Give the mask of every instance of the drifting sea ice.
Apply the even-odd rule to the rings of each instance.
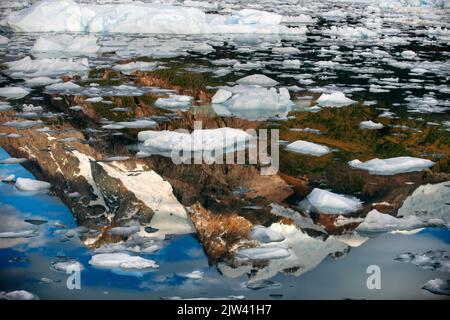
[[[108,233],[112,235],[125,236],[129,236],[140,231],[140,230],[139,226],[131,226],[127,227],[115,227],[108,230]]]
[[[229,91],[224,89],[219,89],[214,95],[212,98],[211,102],[214,104],[219,104],[223,103],[233,96],[232,92]]]
[[[36,78],[32,78],[25,80],[24,85],[28,87],[32,87],[45,86],[61,82],[62,81],[61,79],[57,79],[46,77],[34,77]]]
[[[422,289],[426,290],[434,294],[449,295],[450,295],[450,280],[445,280],[438,278],[434,279],[427,281],[422,288]]]
[[[74,74],[85,75],[89,70],[89,63],[87,58],[79,59],[66,59],[54,58],[32,59],[28,56],[22,59],[15,61],[5,63],[8,68],[7,72],[12,78],[19,79],[23,78],[24,79],[38,77],[48,77],[66,75]]]
[[[425,159],[417,158],[406,156],[402,157],[398,157],[385,159],[380,159],[376,158],[362,163],[359,159],[353,160],[348,162],[349,166],[356,169],[367,170],[370,174],[377,175],[393,175],[402,173],[415,172],[424,170],[433,166],[435,162]]]
[[[446,250],[429,250],[428,251],[420,253],[409,252],[403,253],[397,256],[394,260],[401,262],[411,263],[417,266],[427,270],[437,271],[444,272],[450,272],[450,258]]]
[[[176,110],[174,109],[183,110],[188,110],[192,103],[193,97],[184,95],[171,95],[167,98],[158,98],[154,104],[156,107],[171,110]]]
[[[0,292],[0,300],[36,300],[39,298],[35,295],[25,290],[14,290],[16,291],[11,291],[7,292],[3,291]]]
[[[289,257],[291,253],[289,249],[279,246],[261,246],[261,247],[242,249],[238,250],[235,255],[239,260],[250,261],[256,261],[276,259],[283,259]]]
[[[24,230],[22,231],[12,231],[0,232],[0,239],[5,239],[24,238],[28,238],[33,237],[38,235],[38,234],[37,230]]]
[[[398,212],[398,216],[410,217],[408,216],[415,215],[424,218],[431,218],[442,219],[450,228],[450,209],[448,204],[450,197],[450,183],[449,181],[436,184],[428,184],[420,186],[404,201]]]
[[[356,103],[356,101],[350,99],[346,97],[345,97],[344,93],[340,92],[334,92],[330,94],[327,94],[323,93],[316,102],[321,106],[330,107],[341,107],[349,105]]]
[[[369,121],[363,121],[359,123],[359,128],[362,129],[376,130],[384,128],[384,125],[380,123],[373,122],[372,120],[367,120]]]
[[[246,142],[252,138],[251,135],[242,130],[225,127],[214,129],[202,129],[194,130],[191,134],[187,133],[172,131],[143,131],[138,133],[138,140],[144,143],[140,147],[141,152],[148,154],[159,154],[167,156],[171,156],[172,152],[187,151],[187,152],[200,150],[205,151],[215,150],[220,151],[226,149],[227,151],[238,150],[243,150],[246,146]]]
[[[8,86],[9,87],[4,87],[0,88],[0,96],[9,99],[20,99],[28,95],[30,92],[26,89],[20,87],[16,87]]]
[[[9,41],[9,39],[8,38],[1,35],[0,36],[0,45],[4,45],[8,43]]]
[[[66,273],[70,273],[76,270],[84,270],[83,265],[79,262],[75,260],[68,260],[66,261],[58,261],[52,262],[52,269]]]
[[[240,84],[241,85],[256,85],[266,87],[272,87],[277,85],[278,83],[277,81],[270,78],[262,74],[256,74],[248,76],[247,76],[236,81],[236,83]]]
[[[306,198],[306,199],[299,203],[299,206],[306,211],[327,214],[341,214],[343,215],[355,212],[362,208],[362,202],[358,199],[354,197],[350,196],[337,194],[329,191],[318,188],[314,188],[310,194]]]
[[[97,43],[97,37],[88,35],[79,36],[75,36],[65,34],[59,35],[47,37],[39,37],[31,50],[33,52],[62,53],[75,54],[79,54],[96,53],[100,48]]]
[[[133,256],[126,253],[102,253],[93,255],[89,263],[89,264],[97,267],[115,269],[115,268],[128,269],[138,269],[159,268],[155,261],[147,259],[137,256]]]
[[[24,129],[39,125],[43,124],[42,123],[40,120],[36,121],[32,120],[28,120],[18,121],[15,120],[13,121],[4,122],[2,125],[19,129]]]
[[[332,150],[326,146],[306,141],[300,140],[294,142],[289,144],[286,146],[286,150],[294,152],[303,154],[307,154],[318,157],[322,156],[331,152],[332,152]]]
[[[204,273],[204,272],[197,270],[196,270],[189,273],[177,273],[178,276],[193,280],[199,280],[203,279]]]
[[[50,183],[43,181],[35,180],[27,178],[17,178],[15,185],[17,189],[21,190],[22,191],[46,191],[50,189],[51,185]]]
[[[198,9],[194,8],[161,4],[136,2],[115,4],[79,4],[70,0],[52,1],[48,0],[35,3],[26,9],[10,13],[2,22],[16,31],[23,32],[87,32],[110,33],[143,33],[166,34],[209,34],[220,33],[277,34],[303,34],[307,31],[307,27],[290,28],[281,24],[282,16],[274,13],[250,9],[245,9],[235,12],[231,15],[209,15]]]
[[[265,119],[277,116],[286,116],[294,104],[290,99],[289,91],[285,88],[265,88],[260,86],[244,85],[237,85],[233,87],[225,87],[219,90],[213,98],[213,101],[221,101],[221,103],[213,103],[213,109],[218,115],[225,116],[235,115],[239,117],[252,120]]]
[[[0,164],[19,164],[24,162],[28,160],[25,158],[20,158],[11,157],[4,159],[0,160]]]
[[[258,242],[264,243],[279,242],[284,240],[285,238],[283,235],[275,231],[270,229],[263,226],[257,225],[258,226],[254,226],[250,232],[250,237],[255,240],[260,241]]]
[[[139,61],[135,62],[132,62],[124,64],[117,64],[112,68],[125,74],[130,74],[134,72],[135,71],[152,71],[158,68],[161,65],[157,62],[147,62]]]
[[[429,226],[442,226],[443,224],[442,220],[438,219],[423,219],[412,215],[407,217],[401,218],[397,218],[390,215],[386,214],[380,212],[374,209],[368,213],[364,220],[355,230],[359,233],[365,234],[376,233],[381,233],[395,231],[406,231],[413,230]]]

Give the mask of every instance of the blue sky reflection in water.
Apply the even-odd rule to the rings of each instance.
[[[248,280],[246,274],[236,278],[226,278],[218,272],[216,266],[210,266],[201,246],[193,235],[173,236],[164,241],[164,246],[159,252],[145,256],[159,263],[159,269],[146,272],[134,271],[128,272],[116,270],[94,268],[88,264],[92,253],[77,237],[67,239],[57,231],[63,229],[53,226],[57,221],[69,229],[76,227],[72,214],[59,199],[49,194],[20,192],[12,184],[0,183],[0,203],[1,219],[8,218],[9,226],[14,221],[17,226],[26,226],[25,219],[36,219],[49,221],[38,226],[28,225],[39,230],[39,236],[23,239],[0,239],[0,290],[25,289],[35,293],[42,299],[53,298],[71,299],[76,298],[99,299],[121,298],[154,299],[177,296],[188,298],[193,297],[213,297],[244,296],[248,298],[271,299],[275,297],[309,299],[319,298],[340,299],[402,298],[427,299],[445,298],[420,289],[423,284],[430,279],[438,277],[448,280],[449,274],[422,269],[409,263],[393,261],[398,254],[409,251],[422,252],[429,250],[448,250],[450,235],[449,230],[427,228],[414,235],[384,234],[369,240],[357,248],[352,248],[347,255],[339,258],[327,258],[316,268],[298,277],[279,274],[270,279],[279,284],[274,288],[251,290],[241,284]],[[68,290],[66,286],[67,274],[51,269],[51,263],[64,257],[76,259],[85,267],[81,274],[81,290]],[[381,290],[368,290],[366,286],[367,266],[375,264],[381,267]],[[0,166],[0,174],[14,174],[18,177],[33,177],[20,164]],[[187,279],[183,275],[194,270],[205,272],[202,280]],[[0,158],[8,157],[4,150],[0,150]],[[43,278],[50,279],[52,283],[47,283]]]

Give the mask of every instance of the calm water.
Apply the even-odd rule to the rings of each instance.
[[[276,123],[284,129],[319,125],[327,127],[330,139],[362,147],[354,153],[336,151],[336,158],[328,159],[327,166],[361,156],[361,152],[370,152],[370,157],[393,157],[417,152],[418,143],[411,143],[414,135],[431,128],[432,133],[421,140],[424,144],[448,145],[448,126],[444,122],[450,120],[448,99],[450,90],[448,86],[450,49],[447,38],[420,33],[428,24],[409,25],[398,21],[395,14],[384,16],[382,37],[371,39],[337,39],[323,32],[332,26],[355,25],[370,17],[358,7],[348,19],[332,21],[323,18],[312,9],[304,12],[318,19],[303,37],[239,35],[233,36],[182,37],[147,35],[97,35],[103,52],[87,57],[92,69],[110,67],[121,61],[148,56],[156,44],[166,50],[161,57],[150,56],[168,66],[198,74],[207,74],[212,86],[220,86],[252,73],[263,73],[278,81],[284,86],[290,86],[296,106],[290,116],[305,113],[313,100],[296,98],[336,90],[357,101],[359,105],[333,111],[340,116],[329,120],[310,113],[297,121]],[[0,291],[28,290],[42,299],[156,299],[173,297],[192,298],[239,297],[269,299],[446,299],[420,289],[429,279],[450,279],[449,273],[426,270],[410,263],[398,262],[393,259],[403,252],[424,252],[430,250],[450,250],[450,230],[426,228],[415,234],[380,234],[338,258],[324,256],[320,264],[299,275],[278,273],[257,290],[247,288],[248,270],[233,276],[210,263],[195,235],[169,236],[163,243],[163,248],[154,254],[140,255],[156,261],[160,268],[148,272],[101,269],[88,265],[93,253],[77,236],[67,238],[63,233],[77,227],[71,212],[58,198],[50,194],[20,192],[12,184],[0,183],[0,232],[37,229],[39,234],[32,238],[0,239]],[[48,57],[53,55],[30,53],[32,46],[41,35],[31,34],[14,34],[2,29],[10,40],[7,46],[0,46],[0,62],[12,61],[31,54],[35,57]],[[83,265],[80,290],[69,290],[66,285],[67,274],[52,269],[52,263],[72,258]],[[404,61],[398,54],[404,50],[414,50],[422,61],[428,61],[429,72],[417,74],[392,66],[392,60]],[[10,102],[15,111],[20,111],[23,103],[43,104],[44,111],[56,112],[49,95],[39,86],[28,97]],[[386,111],[393,112],[383,132],[364,135],[354,129],[361,120],[374,119]],[[225,58],[264,63],[261,69],[241,70],[210,64],[215,60]],[[375,264],[381,269],[381,290],[367,289],[367,267]],[[22,165],[0,165],[0,176],[13,174],[19,177],[33,177]],[[433,161],[441,161],[440,171],[448,172],[449,155],[438,149],[432,149]],[[300,50],[294,57],[274,54],[271,49],[278,46],[291,46]],[[291,155],[280,165],[290,174],[297,173],[297,157]],[[301,69],[281,67],[282,60],[296,58],[302,61]],[[115,145],[123,146],[120,136],[108,137],[106,151],[116,150]],[[277,114],[236,114],[241,119],[267,119]],[[0,85],[22,85],[22,81],[1,74]],[[214,53],[198,53],[193,49],[206,42],[213,44]],[[75,119],[64,115],[55,117],[80,129],[86,128]],[[448,28],[450,16],[425,16]],[[205,272],[201,280],[188,279],[183,275],[194,271]],[[314,164],[303,167],[313,173],[324,169],[324,163]],[[210,76],[220,68],[229,69],[226,76]],[[335,61],[335,67],[320,67],[320,61]],[[215,116],[221,112],[206,106],[204,112]],[[47,221],[39,226],[27,223],[28,219]],[[380,93],[369,89],[373,86],[390,91]],[[10,156],[0,147],[0,160]],[[390,144],[386,136],[398,138],[398,143]],[[436,100],[430,105],[424,102],[427,95]],[[89,79],[78,83],[84,85],[99,79]],[[396,38],[395,42],[384,41],[384,36]],[[85,137],[101,138],[92,132]],[[346,191],[347,185],[333,187]],[[193,108],[187,112],[193,113],[203,111]],[[328,10],[321,5],[319,12]],[[376,199],[363,199],[369,203]],[[263,6],[271,6],[266,0]]]

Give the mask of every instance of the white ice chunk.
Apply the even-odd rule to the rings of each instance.
[[[263,247],[249,248],[245,249],[241,249],[236,252],[236,257],[241,260],[258,261],[264,260],[279,259],[283,259],[289,257],[292,253],[286,248],[278,246],[265,246]]]
[[[404,202],[398,211],[398,215],[406,217],[412,215],[416,215],[425,218],[431,218],[442,219],[450,228],[450,208],[449,204],[450,194],[450,183],[449,181],[436,184],[430,184],[419,186]]]
[[[143,131],[138,133],[138,140],[144,142],[140,150],[153,154],[161,154],[170,156],[174,152],[184,151],[211,150],[221,151],[225,149],[229,151],[244,148],[247,141],[251,139],[251,135],[242,130],[225,127],[214,129],[202,129],[194,130],[191,134],[173,131]]]
[[[402,173],[415,172],[424,170],[433,166],[434,162],[430,161],[430,160],[406,156],[399,157],[384,159],[379,159],[377,158],[363,162],[357,159],[348,162],[349,166],[356,169],[367,170],[370,174],[377,175],[393,175]]]
[[[345,97],[344,93],[340,92],[334,92],[330,94],[322,94],[317,101],[318,104],[322,106],[333,107],[338,107],[350,105],[356,102],[356,101],[350,99],[346,97]]]
[[[372,120],[367,120],[369,121],[364,121],[360,122],[359,127],[360,129],[364,129],[375,130],[384,128],[384,125],[380,123],[373,122]]]
[[[305,208],[310,211],[327,214],[343,214],[343,215],[358,211],[362,208],[362,202],[358,199],[354,197],[345,195],[338,194],[325,190],[318,188],[314,188],[313,190],[301,204],[300,202],[300,206]]]
[[[28,95],[30,92],[26,89],[19,87],[5,86],[7,87],[4,87],[0,88],[0,96],[9,99],[20,99]]]
[[[116,70],[126,74],[130,74],[135,71],[139,70],[140,71],[151,71],[155,70],[159,66],[159,62],[148,62],[139,61],[135,62],[132,62],[124,64],[117,64],[112,68]]]
[[[7,73],[13,78],[22,78],[45,77],[49,77],[70,74],[78,74],[85,75],[89,70],[89,63],[87,58],[79,59],[62,59],[56,58],[32,59],[28,56],[22,59],[15,61],[5,63],[8,68]]]
[[[251,238],[260,242],[263,243],[279,242],[284,240],[285,238],[283,235],[275,231],[270,229],[263,226],[257,226],[253,227],[250,233]]]
[[[0,295],[0,300],[36,300],[39,298],[35,295],[25,290],[17,290],[13,291],[7,292],[1,290]]]
[[[20,158],[11,157],[4,159],[0,160],[0,164],[19,164],[24,162],[28,160],[25,158]]]
[[[211,102],[214,104],[218,104],[223,103],[229,99],[230,97],[231,99],[232,94],[230,91],[223,89],[219,89],[212,98]]]
[[[100,254],[93,255],[89,263],[90,264],[97,267],[115,269],[113,268],[132,269],[138,269],[159,268],[155,261],[147,259],[137,256],[133,256],[126,253],[102,253]]]
[[[445,280],[438,278],[430,280],[426,282],[422,288],[434,294],[449,295],[450,295],[450,280]]]
[[[284,33],[291,34],[303,34],[307,31],[307,27],[290,28],[281,24],[282,16],[278,14],[252,9],[245,9],[235,12],[231,15],[209,15],[200,10],[195,8],[153,3],[136,2],[113,4],[80,4],[70,0],[49,0],[37,2],[25,9],[10,13],[2,22],[16,31],[23,32],[86,32],[109,33],[142,33],[165,34],[213,34],[217,33],[278,34]]]
[[[43,181],[35,180],[27,178],[17,178],[15,185],[17,189],[18,189],[22,191],[46,191],[51,188],[51,184],[47,182]]]
[[[75,36],[64,34],[60,35],[45,37],[40,37],[35,43],[31,51],[34,52],[54,52],[74,54],[80,53],[83,54],[89,53],[93,53],[97,52],[100,48],[97,44],[97,37],[89,35]]]
[[[125,236],[129,236],[140,231],[140,230],[139,226],[130,226],[128,227],[115,227],[109,230],[108,229],[108,233],[112,235]]]
[[[374,209],[368,213],[364,220],[355,230],[361,233],[376,233],[396,231],[413,230],[424,227],[429,226],[438,226],[443,224],[443,222],[436,219],[427,221],[416,216],[410,216],[403,218],[397,218],[392,216],[388,214],[384,214],[380,212]]]
[[[319,157],[329,153],[333,151],[328,147],[323,145],[301,140],[299,140],[289,144],[286,146],[286,150],[294,152],[303,154],[307,154]]]
[[[262,74],[255,74],[253,75],[247,76],[236,81],[238,84],[245,85],[257,85],[266,87],[270,87],[274,86],[278,84],[278,82]]]
[[[155,106],[160,108],[167,109],[179,109],[183,110],[187,109],[191,106],[193,98],[194,97],[183,95],[171,95],[167,98],[158,98],[155,103]]]
[[[36,78],[27,79],[24,84],[26,85],[24,86],[30,87],[45,86],[61,82],[62,81],[61,79],[57,79],[46,77],[34,77]]]

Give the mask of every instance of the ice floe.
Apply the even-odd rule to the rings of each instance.
[[[307,154],[319,157],[332,152],[332,151],[329,147],[322,145],[306,141],[300,140],[294,142],[289,144],[286,146],[286,150],[294,152],[303,154]]]
[[[374,209],[368,213],[364,220],[356,229],[359,233],[367,234],[374,233],[379,233],[395,231],[406,231],[413,230],[429,226],[441,226],[444,224],[442,220],[438,219],[426,219],[422,218],[412,215],[407,217],[401,218],[397,218],[390,215],[386,214],[380,212]]]
[[[97,37],[89,35],[79,36],[75,36],[65,34],[47,37],[42,37],[38,38],[31,50],[33,52],[65,53],[73,55],[80,54],[96,53],[100,48],[97,43]]]
[[[398,215],[406,217],[413,216],[418,216],[422,218],[431,218],[442,219],[450,228],[450,207],[449,203],[450,195],[450,182],[444,182],[436,184],[428,184],[420,186],[409,196],[406,199],[398,211]]]
[[[279,272],[286,272],[286,270],[293,270],[288,272],[293,275],[298,276],[317,266],[323,259],[329,255],[334,255],[343,254],[348,251],[348,246],[344,243],[335,239],[333,236],[327,237],[324,241],[321,237],[315,238],[300,230],[294,225],[287,225],[279,223],[273,223],[269,228],[285,237],[284,241],[277,243],[267,244],[261,247],[256,248],[244,249],[246,254],[241,257],[251,262],[254,257],[269,260],[266,266],[262,268],[256,268],[255,273],[252,273],[251,277],[247,284],[257,283],[262,280],[271,278]],[[253,261],[257,263],[262,260],[257,259]],[[242,269],[242,272],[247,273],[246,269]],[[238,252],[242,253],[242,249]]]
[[[356,103],[356,101],[350,99],[345,96],[344,93],[340,92],[334,92],[330,94],[323,93],[316,102],[321,106],[330,107],[340,107],[350,105]]]
[[[409,252],[403,253],[397,256],[394,260],[402,262],[412,263],[413,264],[424,269],[428,270],[444,272],[450,272],[450,257],[447,251],[443,250],[430,250],[425,252],[419,253]]]
[[[158,98],[154,104],[156,107],[171,110],[179,109],[180,110],[187,110],[191,106],[193,99],[193,97],[184,95],[171,95],[167,98]]]
[[[377,175],[393,175],[402,173],[415,172],[424,170],[433,166],[435,164],[430,160],[405,156],[403,157],[399,157],[384,159],[379,159],[377,158],[363,162],[357,159],[348,162],[349,166],[356,169],[367,170],[370,174]]]
[[[274,13],[251,9],[244,9],[227,16],[206,14],[197,8],[167,5],[163,4],[137,2],[113,4],[80,4],[70,0],[64,0],[58,1],[48,0],[35,3],[31,6],[23,10],[10,13],[2,22],[16,31],[23,32],[87,32],[110,33],[144,33],[167,34],[203,34],[226,33],[273,34],[286,33],[302,34],[306,32],[306,27],[290,28],[281,24],[282,16]]]
[[[138,133],[138,140],[144,143],[140,146],[140,150],[145,154],[159,154],[167,156],[171,156],[175,152],[177,155],[181,151],[190,153],[192,151],[215,151],[220,152],[224,150],[228,151],[245,149],[247,143],[252,137],[251,135],[242,130],[225,127],[214,129],[199,129],[195,130],[191,133],[186,133],[174,131],[143,131]]]
[[[50,189],[51,185],[50,183],[43,181],[35,180],[27,178],[17,178],[15,185],[17,189],[21,190],[22,191],[46,191]]]
[[[373,122],[372,120],[367,120],[369,121],[363,121],[359,123],[359,128],[362,129],[376,130],[384,128],[384,125],[380,123]]]
[[[17,87],[8,86],[0,88],[0,96],[9,99],[20,99],[26,96],[31,92],[26,89],[21,87]]]
[[[52,262],[52,266],[51,264],[52,269],[66,273],[70,273],[76,270],[80,271],[84,269],[83,265],[79,262],[75,260],[69,259],[68,260],[56,261]]]
[[[24,162],[28,160],[25,158],[20,158],[11,157],[4,159],[0,160],[0,164],[19,164]]]
[[[24,85],[28,87],[32,87],[45,86],[57,83],[62,81],[61,79],[57,79],[46,77],[36,77],[34,78],[26,79],[26,82],[25,80]]]
[[[362,202],[358,199],[354,197],[346,195],[337,194],[330,191],[318,188],[314,188],[310,194],[299,204],[300,207],[308,211],[319,213],[328,214],[341,214],[346,215],[357,211],[362,208]]]
[[[259,247],[242,249],[238,250],[235,255],[239,260],[250,261],[260,261],[276,259],[281,259],[289,257],[291,254],[288,248],[277,246],[263,246]]]
[[[217,97],[213,96],[213,100],[222,102],[213,104],[213,109],[218,115],[227,116],[235,115],[239,117],[254,120],[260,120],[270,118],[277,115],[282,116],[286,116],[291,109],[293,103],[290,99],[289,91],[285,88],[265,88],[260,86],[244,85],[239,85],[232,87],[224,87]],[[226,92],[231,92],[231,95]]]
[[[124,64],[117,64],[112,68],[114,69],[121,72],[125,74],[130,74],[135,71],[152,71],[156,69],[160,66],[160,63],[156,62],[152,62],[136,61],[137,62],[132,62]]]
[[[257,226],[253,227],[250,233],[251,238],[258,241],[262,243],[279,242],[284,240],[286,238],[281,234],[277,233],[277,232],[263,226]]]
[[[69,59],[56,58],[30,59],[32,58],[28,56],[19,60],[6,63],[8,74],[13,78],[23,79],[39,77],[51,77],[65,75],[71,75],[75,74],[84,75],[89,71],[89,63],[87,58],[78,59],[68,58]]]
[[[126,253],[102,253],[100,254],[93,255],[89,262],[89,264],[97,267],[115,269],[115,268],[128,269],[147,269],[151,268],[153,269],[159,267],[155,261],[143,258],[138,256],[134,256]]]
[[[262,74],[255,74],[253,75],[247,76],[236,81],[236,83],[243,85],[257,85],[261,86],[268,87],[276,86],[278,83],[277,81],[270,78]]]
[[[445,280],[438,278],[434,279],[427,281],[422,288],[422,289],[426,290],[434,294],[446,295],[450,295],[450,280]]]
[[[0,300],[38,300],[38,297],[34,294],[28,291],[24,290],[14,290],[16,291],[11,291],[7,292],[3,291],[0,292]]]

